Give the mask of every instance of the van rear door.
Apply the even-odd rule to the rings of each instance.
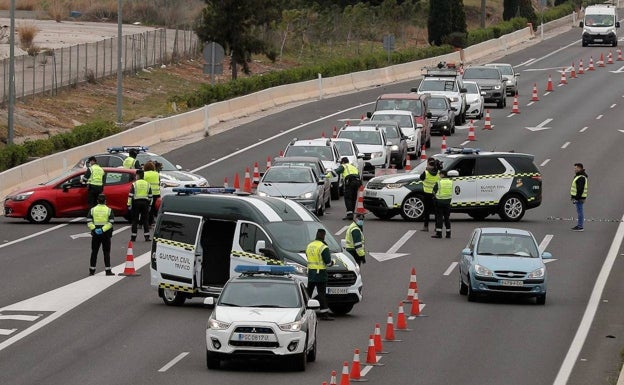
[[[197,261],[201,267],[201,261],[196,260],[201,257],[201,250],[199,250],[199,238],[203,223],[203,218],[199,216],[165,212],[154,235],[154,240],[156,244],[154,259],[156,264],[155,269],[160,275],[160,288],[166,288],[191,293],[196,292],[195,278]]]

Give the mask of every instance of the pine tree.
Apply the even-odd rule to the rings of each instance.
[[[428,23],[428,39],[430,44],[435,45],[439,45],[443,44],[443,39],[452,32],[452,25],[448,21],[451,14],[451,4],[455,0],[431,0],[430,3]]]

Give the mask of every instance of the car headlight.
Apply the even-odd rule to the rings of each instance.
[[[257,192],[257,195],[263,197],[269,196],[268,195],[268,194],[264,192]]]
[[[202,178],[198,182],[198,186],[201,187],[209,187],[209,184],[207,180]]]
[[[162,180],[161,178],[161,187],[170,188],[178,187],[180,184],[180,183],[175,181],[169,180]]]
[[[304,199],[311,199],[313,196],[313,192],[307,192],[305,193],[300,195],[299,198]]]
[[[540,268],[535,270],[528,274],[527,278],[543,278],[545,274],[545,268],[543,267]]]
[[[378,158],[383,156],[383,152],[374,152],[372,153],[371,154],[371,159],[374,158]]]
[[[448,98],[452,101],[450,102],[457,102],[459,101],[459,97],[457,97],[453,96],[453,97]]]
[[[229,328],[231,324],[211,318],[208,322],[208,326],[210,329],[219,330],[223,330]]]
[[[498,90],[502,88],[502,86],[500,85],[495,85],[494,88],[496,90]]]
[[[443,122],[445,122],[449,120],[449,117],[447,116],[443,116],[439,117],[438,121]]]
[[[308,272],[307,266],[306,268],[305,266],[295,263],[288,263],[287,261],[287,266],[291,266],[295,268],[296,274],[301,275],[307,276]]]
[[[474,268],[476,274],[482,276],[491,277],[494,275],[492,271],[485,267],[478,264],[475,264]]]
[[[14,201],[23,201],[29,198],[34,192],[35,191],[29,191],[27,192],[21,193],[16,195],[11,198]]]
[[[513,84],[512,80],[508,80],[505,82],[509,85],[512,85]]]
[[[398,145],[392,145],[391,148],[392,151],[398,151],[399,149]]]
[[[301,330],[303,324],[301,320],[299,321],[298,321],[282,324],[279,325],[279,328],[284,331],[291,332],[296,332]]]
[[[385,188],[389,189],[393,189],[400,188],[406,185],[406,183],[404,182],[400,182],[396,183],[389,183],[384,185]]]
[[[408,139],[411,141],[414,141],[415,139],[415,135],[411,135],[409,137],[408,135]]]

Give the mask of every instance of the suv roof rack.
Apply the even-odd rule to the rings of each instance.
[[[232,194],[236,192],[236,188],[220,187],[205,187],[201,188],[197,187],[178,187],[171,190],[179,195],[184,195],[207,194]]]
[[[109,147],[106,149],[108,153],[112,153],[127,152],[132,149],[134,149],[140,152],[147,152],[149,148],[150,147],[144,146],[112,146],[114,147]]]
[[[479,154],[481,150],[477,148],[473,148],[455,147],[450,147],[446,149],[445,154]]]
[[[458,76],[458,70],[457,65],[453,62],[440,62],[435,66],[427,66],[422,68],[425,72],[425,77],[454,77]]]
[[[272,265],[237,265],[234,269],[235,272],[245,275],[265,274],[266,275],[287,275],[296,273],[296,270],[294,266]]]

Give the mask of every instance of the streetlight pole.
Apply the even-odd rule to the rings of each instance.
[[[122,124],[122,83],[123,79],[122,68],[122,7],[122,0],[118,0],[118,4],[117,8],[118,14],[118,24],[117,55],[117,101],[116,99],[117,107],[117,124],[120,125]]]
[[[14,126],[14,116],[15,94],[15,48],[14,50],[15,42],[15,4],[16,0],[11,0],[10,5],[10,28],[9,41],[10,45],[9,76],[9,93],[8,116],[8,125],[7,144],[13,144]]]

